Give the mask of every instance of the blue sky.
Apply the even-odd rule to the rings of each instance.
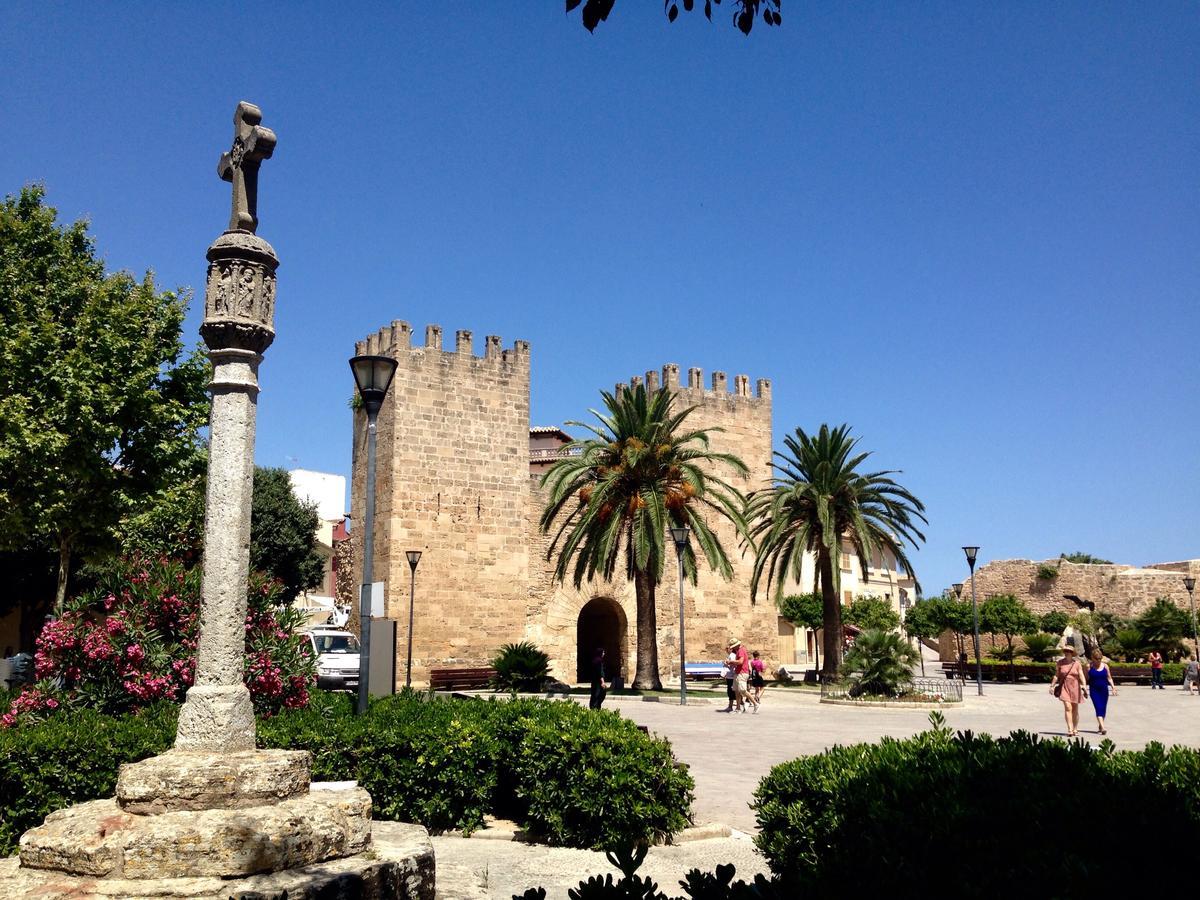
[[[870,450],[928,505],[928,544],[916,555],[919,578],[933,592],[965,575],[960,544],[981,544],[981,559],[1051,556],[1078,548],[1131,564],[1199,556],[1197,305],[1200,295],[1200,11],[1196,3],[785,3],[783,27],[739,34],[721,10],[711,26],[696,12],[668,25],[658,4],[619,0],[611,19],[591,35],[557,3],[7,4],[0,7],[2,190],[41,180],[64,218],[89,217],[110,267],[155,271],[163,286],[203,286],[205,248],[228,221],[229,190],[215,175],[238,99],[256,101],[280,143],[262,172],[259,229],[282,256],[275,343],[263,363],[257,455],[260,463],[347,473],[350,459],[349,358],[355,340],[394,318],[475,332],[532,342],[534,424],[582,417],[602,386],[668,362],[773,379],[776,444],[792,427],[849,422]]]

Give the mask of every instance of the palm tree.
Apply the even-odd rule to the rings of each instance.
[[[775,452],[773,486],[756,491],[750,497],[746,516],[757,553],[751,581],[752,597],[756,594],[765,576],[767,589],[778,603],[790,578],[799,584],[805,555],[810,551],[816,558],[815,582],[823,600],[824,675],[836,677],[842,654],[840,567],[835,559],[843,540],[849,540],[865,572],[877,552],[887,551],[909,571],[913,570],[903,547],[924,540],[913,519],[926,522],[923,503],[889,477],[896,471],[859,472],[870,452],[854,452],[859,439],[851,437],[847,424],[832,429],[824,423],[814,437],[799,429],[785,439],[786,453]]]
[[[882,630],[865,630],[857,637],[842,666],[841,673],[856,680],[850,691],[852,696],[868,695],[893,696],[899,694],[904,685],[912,681],[912,670],[918,659],[918,652],[898,633]]]
[[[708,436],[720,428],[686,430],[684,424],[694,407],[672,411],[672,394],[665,389],[651,392],[639,385],[615,394],[602,392],[606,412],[590,410],[600,424],[567,422],[588,429],[594,436],[567,444],[569,455],[557,462],[541,479],[549,494],[539,525],[544,534],[557,525],[546,559],[557,557],[555,576],[561,583],[570,569],[575,587],[598,576],[611,580],[623,561],[625,577],[634,580],[637,612],[637,657],[634,687],[653,690],[661,687],[657,657],[655,591],[662,578],[668,546],[666,528],[687,524],[710,568],[728,580],[733,575],[729,558],[705,516],[729,519],[744,536],[744,497],[716,473],[722,465],[743,476],[749,469],[736,455],[711,451]],[[684,573],[694,585],[697,577],[696,559],[690,545],[684,555]]]

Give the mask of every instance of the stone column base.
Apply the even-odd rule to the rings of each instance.
[[[175,749],[187,751],[204,751],[225,753],[255,750],[255,721],[253,707],[249,692],[242,684],[229,686],[221,685],[194,685],[188,689],[185,701],[180,711]]]
[[[360,900],[435,900],[435,869],[433,849],[427,831],[420,826],[386,822],[373,822],[369,850],[350,856],[277,872],[237,877],[187,877],[135,878],[82,876],[22,867],[17,858],[0,860],[0,896],[8,900],[197,900],[325,900],[332,897]]]

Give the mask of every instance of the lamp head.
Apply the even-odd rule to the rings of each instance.
[[[957,598],[961,599],[961,596],[963,587],[963,583],[953,583],[952,588],[956,597]]]
[[[669,529],[677,551],[682,554],[683,550],[687,547],[690,534],[690,528],[685,525],[681,526],[673,526]]]
[[[422,555],[422,551],[418,550],[406,550],[406,556],[411,569],[415,570]]]
[[[373,419],[378,414],[391,383],[398,364],[396,360],[390,357],[375,355],[365,355],[351,358],[349,363],[353,373],[358,391],[362,399],[369,418]]]
[[[973,568],[976,561],[977,555],[980,548],[977,546],[963,546],[963,550],[966,556],[969,565]]]
[[[1194,589],[1196,581],[1195,577],[1189,575],[1184,577],[1184,584],[1186,589],[1190,594]]]

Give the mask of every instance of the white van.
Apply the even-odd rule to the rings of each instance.
[[[346,631],[331,627],[318,627],[307,631],[317,663],[317,685],[320,689],[334,691],[338,690],[357,691],[359,680],[359,643],[357,637]]]

